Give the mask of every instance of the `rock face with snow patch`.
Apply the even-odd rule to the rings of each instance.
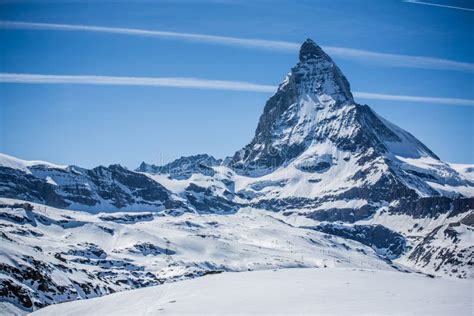
[[[126,208],[129,209],[162,210],[167,208],[184,207],[180,202],[174,201],[171,192],[157,182],[142,174],[131,171],[119,165],[111,165],[107,167],[100,166],[90,170],[74,166],[57,166],[39,163],[27,164],[29,163],[2,154],[0,159],[3,163],[0,167],[0,197],[16,198],[45,204],[50,206],[80,210],[101,211],[112,211]]]
[[[347,239],[355,240],[372,248],[383,257],[389,259],[395,259],[401,256],[405,250],[406,246],[406,240],[402,235],[391,230],[381,225],[353,225],[351,226],[328,223],[310,228],[312,229],[332,235],[343,237]]]
[[[199,173],[205,175],[213,176],[215,172],[212,167],[220,165],[223,161],[206,154],[197,155],[186,157],[182,157],[172,162],[162,166],[157,166],[143,162],[136,171],[154,174],[164,174],[169,175],[170,178],[181,180],[190,178],[194,174]]]
[[[474,213],[470,212],[458,221],[438,226],[422,239],[410,253],[408,257],[409,261],[413,262],[415,266],[424,269],[432,269],[432,271],[448,275],[457,276],[463,278],[472,278],[474,275],[473,269],[474,263],[474,245],[472,240],[474,229]]]

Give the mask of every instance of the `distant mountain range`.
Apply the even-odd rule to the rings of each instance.
[[[302,44],[298,62],[291,70],[274,95],[267,101],[252,141],[230,158],[218,159],[205,154],[182,158],[163,166],[142,163],[135,171],[116,165],[87,169],[74,166],[60,166],[45,162],[21,160],[0,154],[0,224],[2,228],[0,298],[21,311],[30,311],[51,303],[106,294],[123,289],[158,284],[166,280],[224,271],[235,271],[265,267],[320,266],[336,264],[371,266],[471,279],[474,253],[474,166],[450,164],[442,161],[414,136],[379,116],[369,106],[357,104],[353,98],[348,81],[334,62],[316,43],[309,39]],[[255,233],[268,248],[271,243],[267,229],[274,228],[275,247],[264,256],[256,256],[246,263],[244,236],[237,236],[246,229],[238,225],[238,221],[258,223]],[[319,251],[319,260],[307,261],[283,256],[285,239],[294,244],[295,256],[312,256],[306,245],[299,245],[293,237],[300,234]],[[199,255],[198,248],[207,251],[225,240],[229,243],[221,251],[237,251],[242,257],[227,258]],[[205,236],[192,241],[193,247],[172,239],[179,235],[168,233],[172,229]],[[154,267],[149,255],[161,258],[160,269]],[[336,261],[328,260],[331,247],[337,250]],[[112,245],[104,239],[107,235],[116,242]],[[54,250],[49,247],[48,240],[54,240]]]

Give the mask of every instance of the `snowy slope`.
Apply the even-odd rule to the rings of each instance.
[[[38,166],[43,166],[47,168],[64,169],[68,167],[63,165],[58,165],[43,161],[31,161],[23,160],[7,155],[0,153],[0,166],[7,167],[24,171],[30,174],[29,167]]]
[[[466,281],[433,279],[420,275],[357,269],[292,269],[286,270],[233,273],[225,273],[177,283],[120,293],[96,299],[68,303],[51,306],[37,312],[33,315],[140,315],[164,315],[189,314],[212,315],[239,314],[252,315],[258,314],[281,315],[295,314],[324,315],[473,315],[472,283]]]
[[[249,208],[241,210],[232,216],[187,214],[177,217],[153,213],[106,213],[92,214],[84,212],[62,210],[17,200],[0,199],[0,222],[2,242],[0,246],[0,283],[7,292],[2,294],[3,304],[12,304],[26,311],[31,311],[52,303],[95,297],[119,291],[223,271],[237,271],[305,267],[342,267],[365,268],[396,271],[395,267],[371,248],[360,243],[308,229],[294,227],[278,219],[273,218],[270,213]]]
[[[472,181],[474,181],[474,165],[470,164],[458,164],[450,163],[449,165],[455,170],[461,174],[466,178]]]

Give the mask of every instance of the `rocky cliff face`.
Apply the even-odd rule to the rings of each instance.
[[[189,179],[194,174],[200,174],[212,176],[216,173],[215,172],[212,167],[222,164],[222,160],[218,159],[206,154],[200,154],[187,157],[182,157],[162,166],[157,166],[152,164],[148,164],[144,162],[136,169],[136,171],[154,174],[167,174],[171,178],[180,180]]]
[[[174,200],[171,192],[157,182],[142,174],[130,171],[119,165],[112,165],[108,167],[101,166],[90,170],[74,166],[56,166],[48,164],[36,163],[31,164],[2,154],[1,159],[3,165],[0,168],[0,196],[25,200],[56,207],[95,212],[104,211],[112,211],[126,208],[130,210],[152,210],[159,211],[168,208],[185,207],[178,202]]]

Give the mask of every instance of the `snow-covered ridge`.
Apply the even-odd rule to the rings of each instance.
[[[44,161],[38,161],[34,160],[30,161],[26,160],[22,160],[5,154],[0,153],[0,166],[16,169],[29,173],[29,167],[36,166],[43,166],[48,168],[61,169],[65,169],[69,166],[63,165],[59,165]]]
[[[474,182],[474,164],[461,164],[449,163],[450,166],[459,173],[463,175],[465,178],[470,180]]]

